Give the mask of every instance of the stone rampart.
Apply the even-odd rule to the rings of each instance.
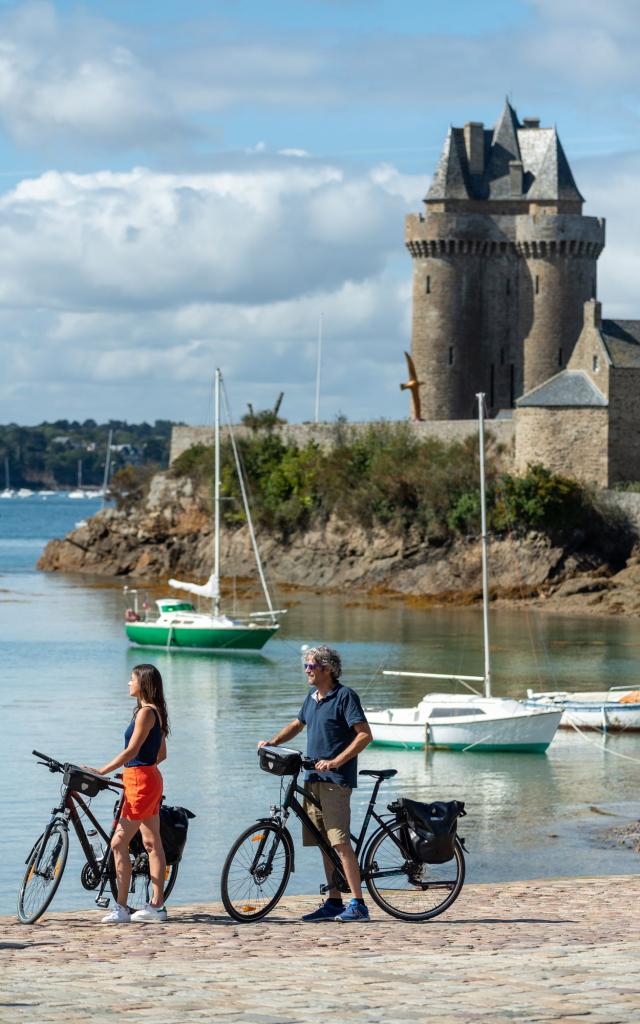
[[[541,463],[553,472],[573,477],[583,482],[605,488],[609,486],[608,451],[608,408],[554,408],[526,407],[518,409],[516,413],[515,468],[518,473],[525,473],[528,464]]]
[[[372,423],[348,423],[343,427],[338,423],[320,423],[284,424],[276,428],[285,442],[297,444],[302,447],[312,441],[327,449],[335,444],[341,429],[356,435],[367,430]],[[419,438],[434,438],[447,443],[463,440],[477,433],[478,428],[476,419],[446,421],[440,420],[406,423]],[[170,463],[174,462],[184,451],[196,444],[213,445],[213,428],[206,426],[195,426],[175,425],[172,431],[170,454]],[[496,419],[487,423],[487,430],[498,443],[505,446],[504,465],[510,463],[514,437],[513,421],[509,419]],[[235,436],[240,437],[250,435],[250,428],[241,425],[233,427]],[[224,437],[226,432],[223,427],[221,432]]]

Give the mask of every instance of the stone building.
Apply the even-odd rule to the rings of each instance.
[[[540,462],[552,470],[607,488],[621,481],[640,480],[640,320],[602,320],[600,303],[593,300],[586,303],[583,328],[566,369],[523,395],[517,402],[515,441],[515,466],[517,471],[524,471],[529,463]]]
[[[436,172],[425,198],[426,213],[406,217],[406,244],[413,258],[413,307],[412,354],[421,388],[422,415],[426,420],[461,419],[473,416],[475,392],[486,391],[490,414],[514,406],[517,398],[567,366],[582,327],[584,302],[597,294],[596,263],[604,245],[604,220],[582,216],[582,200],[555,128],[542,128],[538,119],[526,117],[521,124],[508,100],[493,131],[475,121],[449,130]]]

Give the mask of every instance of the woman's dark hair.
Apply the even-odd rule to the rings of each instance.
[[[159,713],[162,733],[167,736],[170,731],[167,709],[164,696],[162,678],[158,669],[153,664],[139,664],[132,669],[132,673],[138,681],[140,688],[140,693],[137,699],[138,709],[145,703],[154,705]]]

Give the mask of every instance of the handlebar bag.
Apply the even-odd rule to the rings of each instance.
[[[266,745],[258,749],[259,765],[262,770],[278,776],[296,775],[302,768],[302,756],[300,752],[290,748]]]
[[[73,791],[89,798],[95,797],[101,791],[108,787],[109,780],[89,772],[84,771],[79,767],[72,764],[64,764],[63,783]]]
[[[406,823],[411,848],[418,860],[424,863],[444,863],[454,858],[454,845],[457,832],[457,818],[466,815],[463,802],[459,801],[422,803],[405,798],[400,798],[395,806],[398,819]]]

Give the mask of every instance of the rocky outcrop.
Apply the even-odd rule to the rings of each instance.
[[[271,581],[306,587],[387,591],[420,599],[428,603],[470,603],[479,599],[481,586],[481,552],[478,538],[432,543],[412,531],[401,534],[378,528],[369,530],[331,518],[284,542],[272,536],[260,537],[260,549]],[[144,506],[129,511],[105,509],[61,540],[50,541],[38,564],[39,569],[129,578],[139,581],[165,580],[170,576],[194,580],[208,578],[213,560],[213,535],[211,513],[188,479],[161,474],[154,478]],[[640,598],[636,597],[640,580],[640,561],[625,551],[622,570],[616,573],[602,553],[582,549],[578,541],[572,549],[552,543],[544,534],[491,540],[491,587],[494,600],[511,602],[526,599],[543,607],[585,611],[640,613]],[[222,562],[225,576],[255,577],[255,565],[248,528],[224,529],[221,538]]]

